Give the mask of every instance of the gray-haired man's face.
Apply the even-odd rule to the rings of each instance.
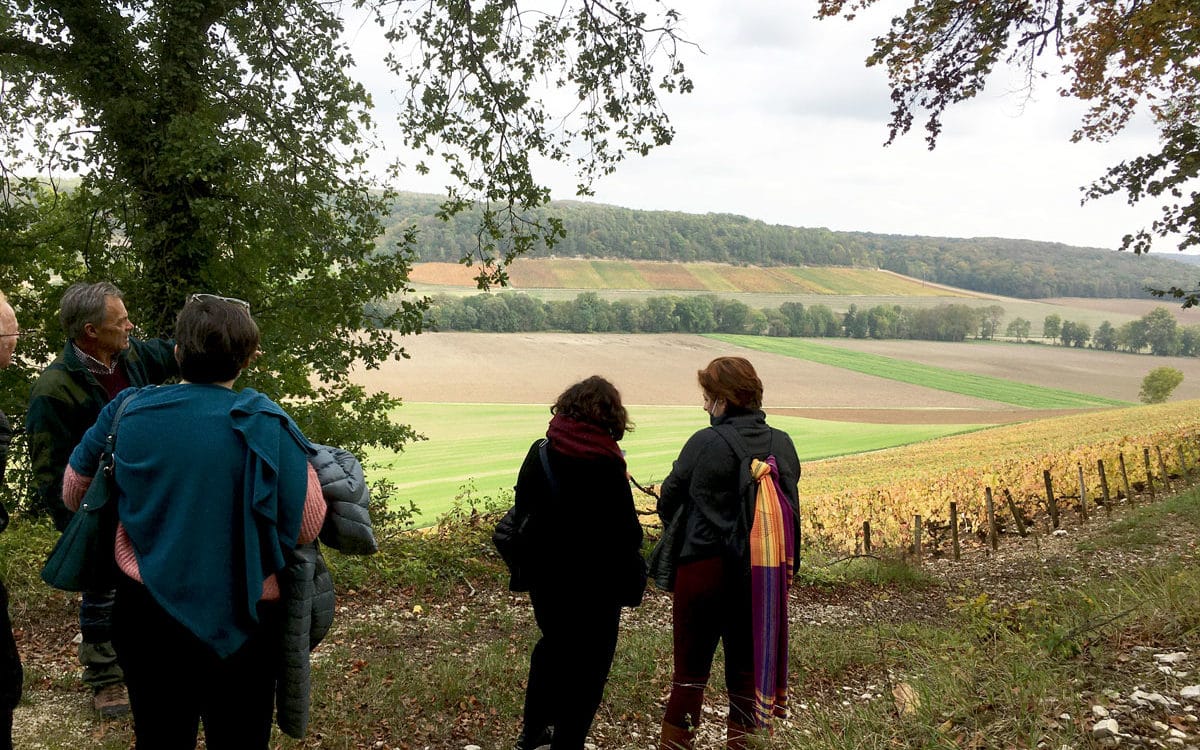
[[[18,340],[19,326],[12,307],[7,303],[0,303],[0,370],[10,366]]]

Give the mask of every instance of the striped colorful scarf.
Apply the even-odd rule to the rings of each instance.
[[[795,547],[793,510],[780,488],[778,469],[773,456],[768,456],[766,461],[753,460],[751,466],[754,479],[759,482],[755,513],[750,534],[751,574],[754,643],[755,721],[760,728],[765,727],[773,716],[787,716],[788,590],[792,579]]]

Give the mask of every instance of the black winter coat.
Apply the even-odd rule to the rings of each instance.
[[[661,520],[665,525],[681,505],[685,506],[683,517],[687,521],[677,561],[684,562],[708,558],[723,554],[740,513],[742,497],[738,486],[740,461],[726,440],[714,429],[706,428],[697,432],[687,441],[668,476],[662,483],[657,508]],[[800,477],[800,463],[791,437],[777,429],[772,446],[772,433],[761,410],[729,413],[713,420],[713,424],[731,424],[736,428],[754,457],[762,458],[773,452],[779,470],[780,486],[794,512],[797,526],[795,539],[799,540],[798,482]]]
[[[637,516],[623,462],[613,459],[587,459],[561,454],[549,443],[548,459],[559,489],[559,497],[553,497],[539,456],[540,439],[533,443],[521,467],[515,491],[515,502],[520,512],[528,508],[533,514],[535,549],[528,570],[528,582],[532,590],[546,593],[585,594],[628,606],[639,604],[646,582],[645,564],[641,554],[643,531]]]

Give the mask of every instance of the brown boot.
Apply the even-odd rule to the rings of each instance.
[[[750,736],[754,731],[754,727],[742,725],[731,720],[727,721],[727,729],[726,750],[747,750],[750,746]]]
[[[123,716],[130,712],[130,705],[125,686],[120,683],[105,686],[95,691],[93,701],[95,710],[105,719],[111,719]]]
[[[692,750],[693,746],[693,734],[689,729],[671,724],[664,721],[662,725],[659,743],[659,750]]]

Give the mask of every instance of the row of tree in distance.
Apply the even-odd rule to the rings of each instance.
[[[889,235],[782,226],[729,214],[692,214],[662,211],[643,211],[598,204],[562,201],[535,212],[538,218],[561,217],[566,234],[550,250],[540,245],[530,258],[553,252],[556,256],[680,262],[706,261],[759,266],[851,266],[884,269],[931,282],[992,294],[1029,299],[1056,297],[1127,298],[1150,297],[1146,287],[1165,289],[1192,275],[1194,269],[1164,255],[1144,256],[1044,242],[993,238],[962,239]],[[456,262],[478,244],[478,216],[468,210],[444,222],[438,215],[438,196],[402,192],[394,202],[381,244],[387,247],[413,225],[418,229],[415,250],[419,261]]]
[[[1083,347],[1088,346],[1107,351],[1141,352],[1147,350],[1152,354],[1160,356],[1200,356],[1200,325],[1181,326],[1167,308],[1159,307],[1138,319],[1114,326],[1108,321],[1101,322],[1093,332],[1086,323],[1065,320],[1056,314],[1047,315],[1043,322],[1043,337],[1058,341],[1064,346]],[[1018,319],[1009,324],[1009,336],[1015,323]]]
[[[837,313],[827,305],[786,302],[775,308],[757,309],[737,300],[710,295],[648,297],[643,299],[609,301],[590,291],[569,300],[544,300],[514,291],[468,296],[434,295],[423,322],[425,329],[439,331],[519,332],[560,331],[579,333],[730,333],[789,337],[836,337],[949,341],[1003,337],[1030,340],[1032,323],[1018,316],[1002,327],[1005,309],[998,305],[976,308],[956,303],[923,308],[881,304],[863,310],[852,304],[845,313]],[[1141,318],[1116,327],[1104,320],[1093,333],[1087,324],[1063,320],[1056,314],[1043,320],[1043,336],[1064,346],[1091,347],[1109,351],[1148,352],[1165,356],[1200,356],[1200,326],[1180,326],[1166,308],[1157,308]],[[382,318],[385,309],[367,311]]]

